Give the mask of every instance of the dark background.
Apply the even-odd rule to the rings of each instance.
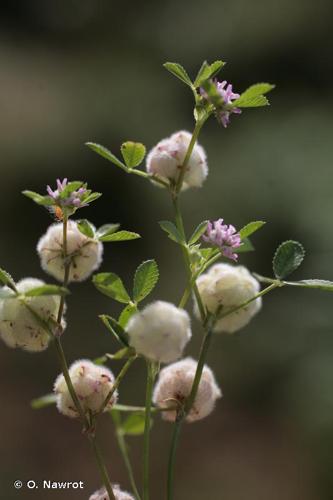
[[[240,262],[259,273],[270,274],[272,254],[278,243],[289,238],[300,240],[307,248],[307,259],[294,278],[333,278],[332,193],[332,92],[331,4],[330,0],[202,1],[197,0],[129,2],[113,2],[104,0],[12,1],[2,2],[0,25],[1,223],[0,263],[18,279],[31,275],[52,282],[40,269],[35,245],[52,220],[49,214],[19,194],[24,188],[41,192],[59,176],[85,180],[104,196],[80,214],[98,225],[107,222],[121,222],[123,228],[138,231],[144,238],[133,242],[106,245],[103,271],[117,271],[129,285],[136,266],[144,259],[157,258],[162,276],[153,297],[177,302],[185,281],[179,249],[161,233],[156,221],[171,218],[171,209],[167,194],[139,178],[129,177],[83,146],[89,140],[100,142],[116,152],[125,139],[140,140],[149,147],[176,130],[192,128],[192,98],[185,86],[162,69],[165,60],[180,61],[194,77],[203,59],[228,61],[223,73],[239,92],[254,82],[267,81],[277,83],[269,109],[250,110],[234,120],[226,131],[211,119],[200,138],[208,154],[210,173],[203,189],[183,194],[183,208],[188,232],[202,219],[222,217],[240,227],[251,220],[262,219],[269,222],[253,239],[257,252],[242,257]],[[216,336],[209,358],[225,396],[209,419],[184,427],[177,469],[177,500],[332,500],[333,384],[332,296],[325,292],[283,289],[266,298],[262,312],[244,330],[233,336]],[[34,497],[38,499],[86,498],[101,484],[93,460],[78,425],[50,408],[36,412],[29,408],[30,399],[49,392],[59,369],[52,349],[34,355],[0,346],[1,417],[1,498],[8,500]],[[97,294],[89,280],[81,285],[74,285],[68,303],[68,327],[62,340],[69,360],[100,355],[117,348],[97,318],[98,313],[118,314],[118,305]],[[171,426],[155,419],[152,447],[152,500],[163,500]],[[114,438],[111,419],[104,415],[99,429],[113,480],[130,489]],[[85,480],[85,493],[13,490],[15,479]],[[142,404],[144,397],[144,366],[140,361],[120,390],[120,402]],[[136,473],[140,475],[142,444],[140,438],[129,439]],[[194,339],[187,352],[197,355],[201,331],[193,320]],[[110,366],[116,373],[120,366],[114,362]]]

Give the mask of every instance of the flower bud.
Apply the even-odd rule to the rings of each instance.
[[[0,299],[0,334],[2,339],[8,346],[13,348],[18,347],[31,352],[35,352],[42,351],[46,349],[52,337],[49,331],[45,327],[42,322],[56,322],[60,301],[60,297],[56,295],[50,295],[30,297],[18,297],[13,294],[13,297]],[[16,286],[19,293],[22,294],[34,288],[45,285],[43,281],[32,278],[25,278],[18,282]],[[31,308],[42,321],[37,318],[29,308]],[[65,328],[65,323],[63,319],[61,327]],[[3,290],[9,290],[7,286]]]
[[[191,358],[186,358],[177,362],[167,366],[160,371],[159,377],[153,393],[153,402],[159,407],[165,408],[168,407],[177,407],[177,404],[182,405],[190,394],[197,367],[197,362]],[[186,422],[193,422],[201,419],[207,416],[213,411],[216,400],[222,396],[221,392],[216,383],[213,373],[210,368],[205,365],[203,369],[202,375],[194,402],[186,418]],[[176,418],[176,410],[162,411],[163,418],[168,421],[174,422]]]
[[[176,360],[181,356],[186,344],[191,339],[190,319],[186,311],[178,308],[174,305],[170,303],[162,301],[157,301],[148,305],[141,311],[132,316],[129,321],[126,329],[128,333],[130,341],[130,345],[140,354],[153,361],[168,363]]]
[[[259,282],[253,277],[245,267],[220,263],[211,267],[208,272],[200,276],[197,280],[197,284],[201,298],[208,311],[214,314],[222,306],[221,313],[223,314],[252,298],[259,292],[260,288]],[[220,332],[233,333],[245,326],[256,313],[260,310],[262,303],[262,298],[257,298],[241,309],[217,321],[214,328],[214,332]],[[197,317],[200,317],[198,307],[195,300],[194,311]]]
[[[115,497],[115,500],[135,500],[133,496],[126,492],[120,490],[119,486],[117,485],[112,485],[112,490]],[[89,500],[109,500],[109,496],[107,492],[105,487],[102,487],[101,489],[92,494],[89,498]]]
[[[90,411],[94,414],[99,412],[106,398],[113,386],[114,382],[114,377],[111,371],[105,367],[97,365],[89,360],[78,360],[72,364],[68,371],[75,391],[85,413]],[[54,391],[57,396],[57,407],[60,413],[73,418],[79,417],[77,410],[69,392],[63,374],[60,374],[57,378],[54,385]],[[116,390],[104,410],[107,411],[116,403],[118,395]]]
[[[74,281],[82,281],[89,277],[90,274],[100,266],[102,259],[103,247],[102,243],[81,233],[75,221],[69,220],[67,224],[67,255],[71,263],[69,277],[69,282]],[[57,223],[50,226],[45,234],[40,239],[37,246],[37,251],[41,260],[41,265],[44,270],[58,280],[62,282],[64,278],[64,272],[65,262],[63,254],[63,223]]]
[[[180,131],[159,142],[150,152],[147,157],[146,166],[147,172],[153,175],[158,175],[166,180],[176,183],[192,137],[190,133],[186,131]],[[192,187],[201,187],[208,174],[208,168],[204,149],[196,143],[194,147],[186,168],[182,188],[183,190]]]

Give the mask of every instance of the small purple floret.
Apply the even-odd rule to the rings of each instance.
[[[49,185],[48,185],[46,189],[48,194],[55,202],[58,206],[63,207],[67,207],[72,206],[76,208],[81,208],[89,205],[82,201],[82,196],[84,196],[87,191],[87,189],[83,187],[79,188],[78,190],[71,193],[65,198],[61,198],[60,195],[66,187],[68,183],[67,177],[62,180],[57,179],[56,184],[57,182],[57,189],[53,191]]]
[[[215,79],[213,83],[216,87],[217,91],[220,95],[223,101],[223,105],[221,107],[218,111],[218,117],[222,124],[225,128],[229,125],[230,121],[230,114],[241,114],[241,109],[236,107],[230,109],[229,107],[232,103],[232,102],[240,97],[240,94],[233,92],[233,88],[232,84],[228,84],[226,80],[219,82]],[[207,94],[202,88],[200,92],[205,98],[207,98]]]
[[[239,233],[238,233],[233,225],[229,225],[223,224],[223,219],[218,219],[217,221],[209,222],[207,228],[206,234],[202,236],[204,241],[218,247],[220,250],[223,256],[232,260],[237,261],[238,257],[237,253],[233,251],[241,245],[241,238]]]

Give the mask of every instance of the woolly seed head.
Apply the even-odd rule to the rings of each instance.
[[[0,300],[0,335],[4,342],[10,347],[14,348],[19,347],[30,352],[38,352],[46,349],[51,339],[51,335],[43,325],[26,306],[21,298],[14,296]],[[48,296],[25,297],[23,301],[45,322],[56,322],[60,301],[60,297],[56,295],[46,295]],[[43,281],[32,278],[25,278],[18,282],[16,286],[19,293],[23,294],[34,288],[45,285]],[[65,322],[63,319],[61,327],[65,328]]]
[[[69,278],[69,282],[74,281],[82,281],[88,278],[100,265],[102,260],[103,248],[102,243],[81,233],[75,221],[69,219],[67,229],[67,253],[71,263]],[[40,239],[38,243],[37,248],[43,270],[62,282],[64,278],[64,273],[65,261],[63,255],[63,227],[62,223],[57,223],[50,226],[45,234]]]
[[[119,485],[112,485],[112,490],[116,500],[135,500],[133,496],[128,493],[124,491],[121,491]],[[109,496],[107,492],[105,487],[103,487],[97,491],[90,496],[88,500],[109,500]]]
[[[159,142],[150,152],[147,157],[146,164],[146,169],[148,173],[158,175],[164,179],[173,183],[177,182],[182,164],[185,158],[186,153],[191,140],[191,134],[186,131],[180,131]],[[182,188],[184,190],[190,187],[201,187],[208,174],[208,169],[205,150],[200,145],[196,143],[193,149],[191,156],[187,165]]]
[[[153,361],[168,363],[176,360],[181,356],[186,344],[191,339],[190,319],[186,311],[177,307],[170,303],[162,301],[157,301],[148,305],[141,311],[132,316],[129,321],[126,329],[128,333],[130,341],[130,345],[140,354]]]
[[[111,371],[103,366],[97,365],[90,361],[85,359],[74,362],[71,366],[69,370],[71,380],[76,393],[81,403],[83,410],[88,413],[90,411],[94,414],[98,413],[105,399],[112,388],[114,383],[114,377]],[[54,391],[57,397],[57,407],[60,412],[65,415],[74,418],[78,417],[78,414],[67,387],[64,377],[61,373],[57,378],[54,385]],[[118,395],[116,390],[104,411],[107,411],[116,403]]]
[[[153,402],[159,407],[174,407],[178,404],[183,404],[185,400],[190,394],[197,366],[197,362],[193,359],[189,357],[165,367],[160,372],[158,380],[154,389],[153,398]],[[213,373],[209,367],[205,365],[203,371],[194,403],[186,418],[186,422],[193,422],[201,419],[209,415],[214,409],[216,400],[222,396],[221,392],[215,380]],[[163,418],[174,423],[176,416],[176,411],[169,410],[162,413]]]
[[[222,306],[222,314],[233,308],[238,306],[255,296],[259,292],[260,288],[259,283],[244,266],[233,266],[229,264],[220,263],[211,267],[208,272],[200,276],[197,280],[197,284],[203,303],[211,313],[216,313],[218,309]],[[217,321],[213,331],[220,332],[233,333],[244,327],[256,313],[260,310],[262,303],[262,298],[257,298],[251,302],[245,307]],[[200,317],[196,300],[194,298],[194,312],[197,317]]]

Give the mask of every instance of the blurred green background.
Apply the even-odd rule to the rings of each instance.
[[[124,228],[140,232],[142,240],[106,245],[102,271],[117,271],[129,285],[136,266],[144,259],[157,258],[162,276],[153,297],[177,302],[183,289],[185,277],[179,250],[160,230],[156,221],[171,218],[171,209],[167,194],[139,178],[128,176],[83,146],[87,140],[100,142],[116,152],[126,139],[142,141],[149,147],[178,129],[192,129],[192,97],[186,88],[161,67],[166,60],[181,62],[193,77],[203,60],[226,59],[224,75],[240,92],[253,82],[267,81],[277,83],[269,109],[248,110],[225,130],[211,119],[199,140],[208,152],[210,174],[202,190],[184,193],[182,204],[188,233],[202,219],[223,217],[238,227],[258,218],[269,222],[253,239],[257,252],[241,257],[241,263],[262,274],[270,274],[272,253],[280,241],[291,238],[302,241],[307,250],[307,259],[294,278],[333,278],[332,193],[332,58],[331,29],[332,7],[330,0],[268,0],[264,2],[243,0],[114,2],[105,0],[6,1],[2,2],[0,25],[1,219],[0,264],[18,279],[29,275],[53,282],[41,271],[34,246],[52,220],[49,214],[19,194],[24,188],[43,192],[46,184],[54,185],[56,177],[87,180],[92,188],[105,196],[79,214],[97,224],[120,221]],[[243,330],[233,336],[216,336],[208,359],[225,394],[211,418],[184,427],[177,468],[177,500],[333,500],[333,358],[332,297],[325,292],[283,289],[265,298],[262,312]],[[30,399],[49,392],[59,369],[52,349],[33,355],[0,346],[1,416],[1,498],[5,500],[32,498],[45,500],[87,498],[101,483],[88,447],[76,423],[57,414],[53,407],[37,412],[29,408]],[[89,281],[73,287],[68,303],[68,327],[62,340],[70,362],[81,357],[95,357],[117,348],[97,318],[98,313],[118,314],[118,306],[97,293]],[[152,440],[152,500],[164,500],[166,460],[172,426],[156,420]],[[114,438],[111,419],[104,416],[99,429],[113,480],[130,489]],[[16,480],[84,480],[84,492],[13,489]],[[144,397],[144,369],[142,361],[131,371],[120,391],[120,403],[142,404]],[[141,474],[141,439],[129,439],[136,475]],[[202,331],[193,319],[194,338],[187,352],[196,356]],[[114,362],[111,367],[116,373],[120,366]]]

